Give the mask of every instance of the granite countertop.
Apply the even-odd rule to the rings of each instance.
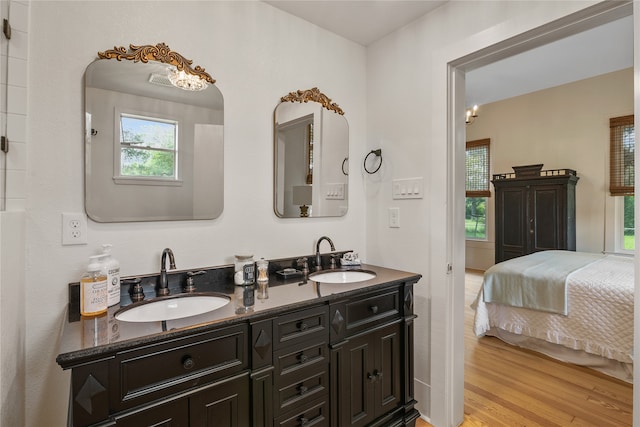
[[[417,282],[422,275],[367,264],[363,264],[356,268],[376,272],[376,277],[365,281],[343,284],[320,283],[310,279],[306,281],[300,276],[284,279],[275,273],[269,274],[268,298],[259,298],[258,285],[256,284],[255,304],[252,311],[236,314],[236,303],[234,293],[237,287],[229,280],[224,283],[219,283],[215,291],[226,295],[231,299],[227,305],[211,312],[176,320],[138,323],[118,321],[113,315],[122,308],[118,305],[109,308],[106,314],[90,318],[81,317],[79,321],[71,321],[65,316],[60,339],[59,355],[56,360],[64,369],[92,360],[107,357],[117,351],[186,336],[190,334],[220,326],[229,325],[252,318],[276,315],[280,312],[315,303],[322,303],[363,290],[370,290],[408,281]],[[214,289],[197,289],[201,291],[210,291]]]

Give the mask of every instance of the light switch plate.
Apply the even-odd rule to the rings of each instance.
[[[417,178],[397,179],[392,180],[392,187],[393,199],[418,199],[423,197],[423,177],[415,177]]]
[[[399,228],[400,226],[400,217],[399,219],[400,212],[398,207],[393,207],[389,208],[389,227],[392,228]]]

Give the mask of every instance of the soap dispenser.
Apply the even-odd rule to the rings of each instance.
[[[85,273],[80,280],[80,314],[83,316],[96,316],[107,312],[107,276],[101,259],[103,255],[90,256],[90,262]]]
[[[120,303],[120,264],[116,259],[112,257],[111,251],[112,245],[110,244],[103,244],[102,247],[103,251],[102,258],[107,274],[107,305],[110,307]]]

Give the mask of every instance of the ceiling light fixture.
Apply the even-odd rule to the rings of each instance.
[[[472,124],[478,116],[477,112],[478,110],[478,105],[475,105],[471,108],[466,110],[466,114],[465,123],[468,124]]]
[[[172,85],[181,89],[191,91],[200,91],[206,89],[208,85],[205,80],[204,80],[197,75],[192,74],[188,74],[183,70],[179,70],[176,68],[170,68],[168,71],[168,78]]]

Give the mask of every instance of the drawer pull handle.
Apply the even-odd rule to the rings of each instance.
[[[185,356],[182,360],[182,364],[184,369],[187,370],[191,370],[194,366],[195,368],[195,361],[189,356]]]
[[[298,388],[299,392],[299,396],[300,394],[301,396],[307,393],[308,389],[306,386],[302,385],[301,384]]]
[[[308,329],[308,325],[304,322],[301,322],[298,327],[299,327],[300,332],[301,331],[306,331]]]
[[[367,374],[367,378],[372,382],[374,382],[378,380],[382,377],[382,372],[379,371],[375,369],[373,373],[369,373]]]
[[[308,359],[308,357],[304,354],[300,354],[298,358],[299,359],[299,363],[305,363]]]
[[[374,314],[377,314],[378,310],[378,306],[376,305],[374,305],[369,307],[371,312]]]

